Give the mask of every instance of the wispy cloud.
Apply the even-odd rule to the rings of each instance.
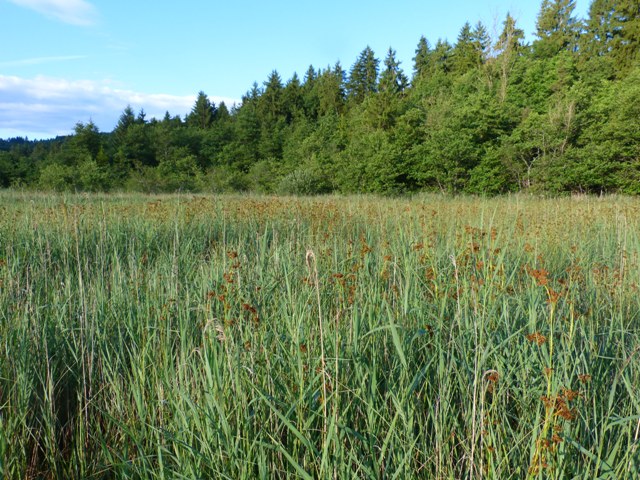
[[[77,122],[92,120],[103,131],[111,131],[125,107],[130,104],[134,110],[144,109],[148,118],[162,118],[167,110],[173,115],[184,115],[190,111],[195,101],[195,95],[184,96],[136,92],[131,90],[115,88],[112,82],[104,81],[70,80],[40,76],[33,78],[0,75],[0,138],[16,136],[28,136],[32,138],[47,138],[70,133]],[[217,104],[223,101],[229,106],[239,101],[235,99],[211,96],[211,100]]]
[[[79,60],[87,58],[85,55],[71,55],[67,56],[61,56],[41,57],[31,58],[9,61],[0,62],[0,68],[14,67],[27,66],[39,65],[49,63],[55,63],[59,62]]]
[[[31,9],[45,15],[59,20],[72,25],[83,26],[89,26],[95,24],[97,17],[97,10],[92,4],[84,0],[7,0],[17,5]]]

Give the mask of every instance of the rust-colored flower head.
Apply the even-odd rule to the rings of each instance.
[[[589,383],[591,381],[592,377],[591,375],[587,374],[579,374],[578,377],[579,381],[583,384]]]
[[[530,334],[526,335],[526,338],[529,342],[534,343],[539,346],[543,345],[547,340],[547,338],[543,335],[538,332],[535,332]]]

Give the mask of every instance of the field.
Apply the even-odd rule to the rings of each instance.
[[[229,196],[47,195],[3,192],[0,201],[0,478],[231,478],[435,478],[640,478],[640,200],[625,197],[544,199],[521,196],[493,199],[420,196],[408,200],[365,197],[278,198]]]

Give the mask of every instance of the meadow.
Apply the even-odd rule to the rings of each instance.
[[[533,478],[640,478],[640,199],[623,197],[534,198],[523,195],[490,199],[426,195],[405,199],[354,197],[284,198],[249,196],[44,195],[11,191],[0,193],[0,475],[5,479],[55,478],[232,478],[386,478],[390,479]]]

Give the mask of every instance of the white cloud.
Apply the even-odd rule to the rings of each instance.
[[[47,16],[55,18],[65,23],[80,26],[89,26],[95,23],[97,16],[97,10],[92,4],[84,0],[8,0],[17,5],[31,9]]]
[[[102,131],[111,131],[125,107],[129,105],[137,111],[143,108],[147,115],[147,119],[163,117],[167,110],[173,115],[184,115],[190,111],[195,101],[196,95],[179,96],[175,95],[142,93],[130,90],[114,88],[113,83],[108,81],[71,80],[39,76],[32,78],[0,75],[0,138],[19,136],[27,136],[31,138],[46,138],[70,134],[78,121],[86,122],[91,119]],[[217,104],[223,101],[229,106],[240,102],[234,99],[210,96],[210,100]]]

